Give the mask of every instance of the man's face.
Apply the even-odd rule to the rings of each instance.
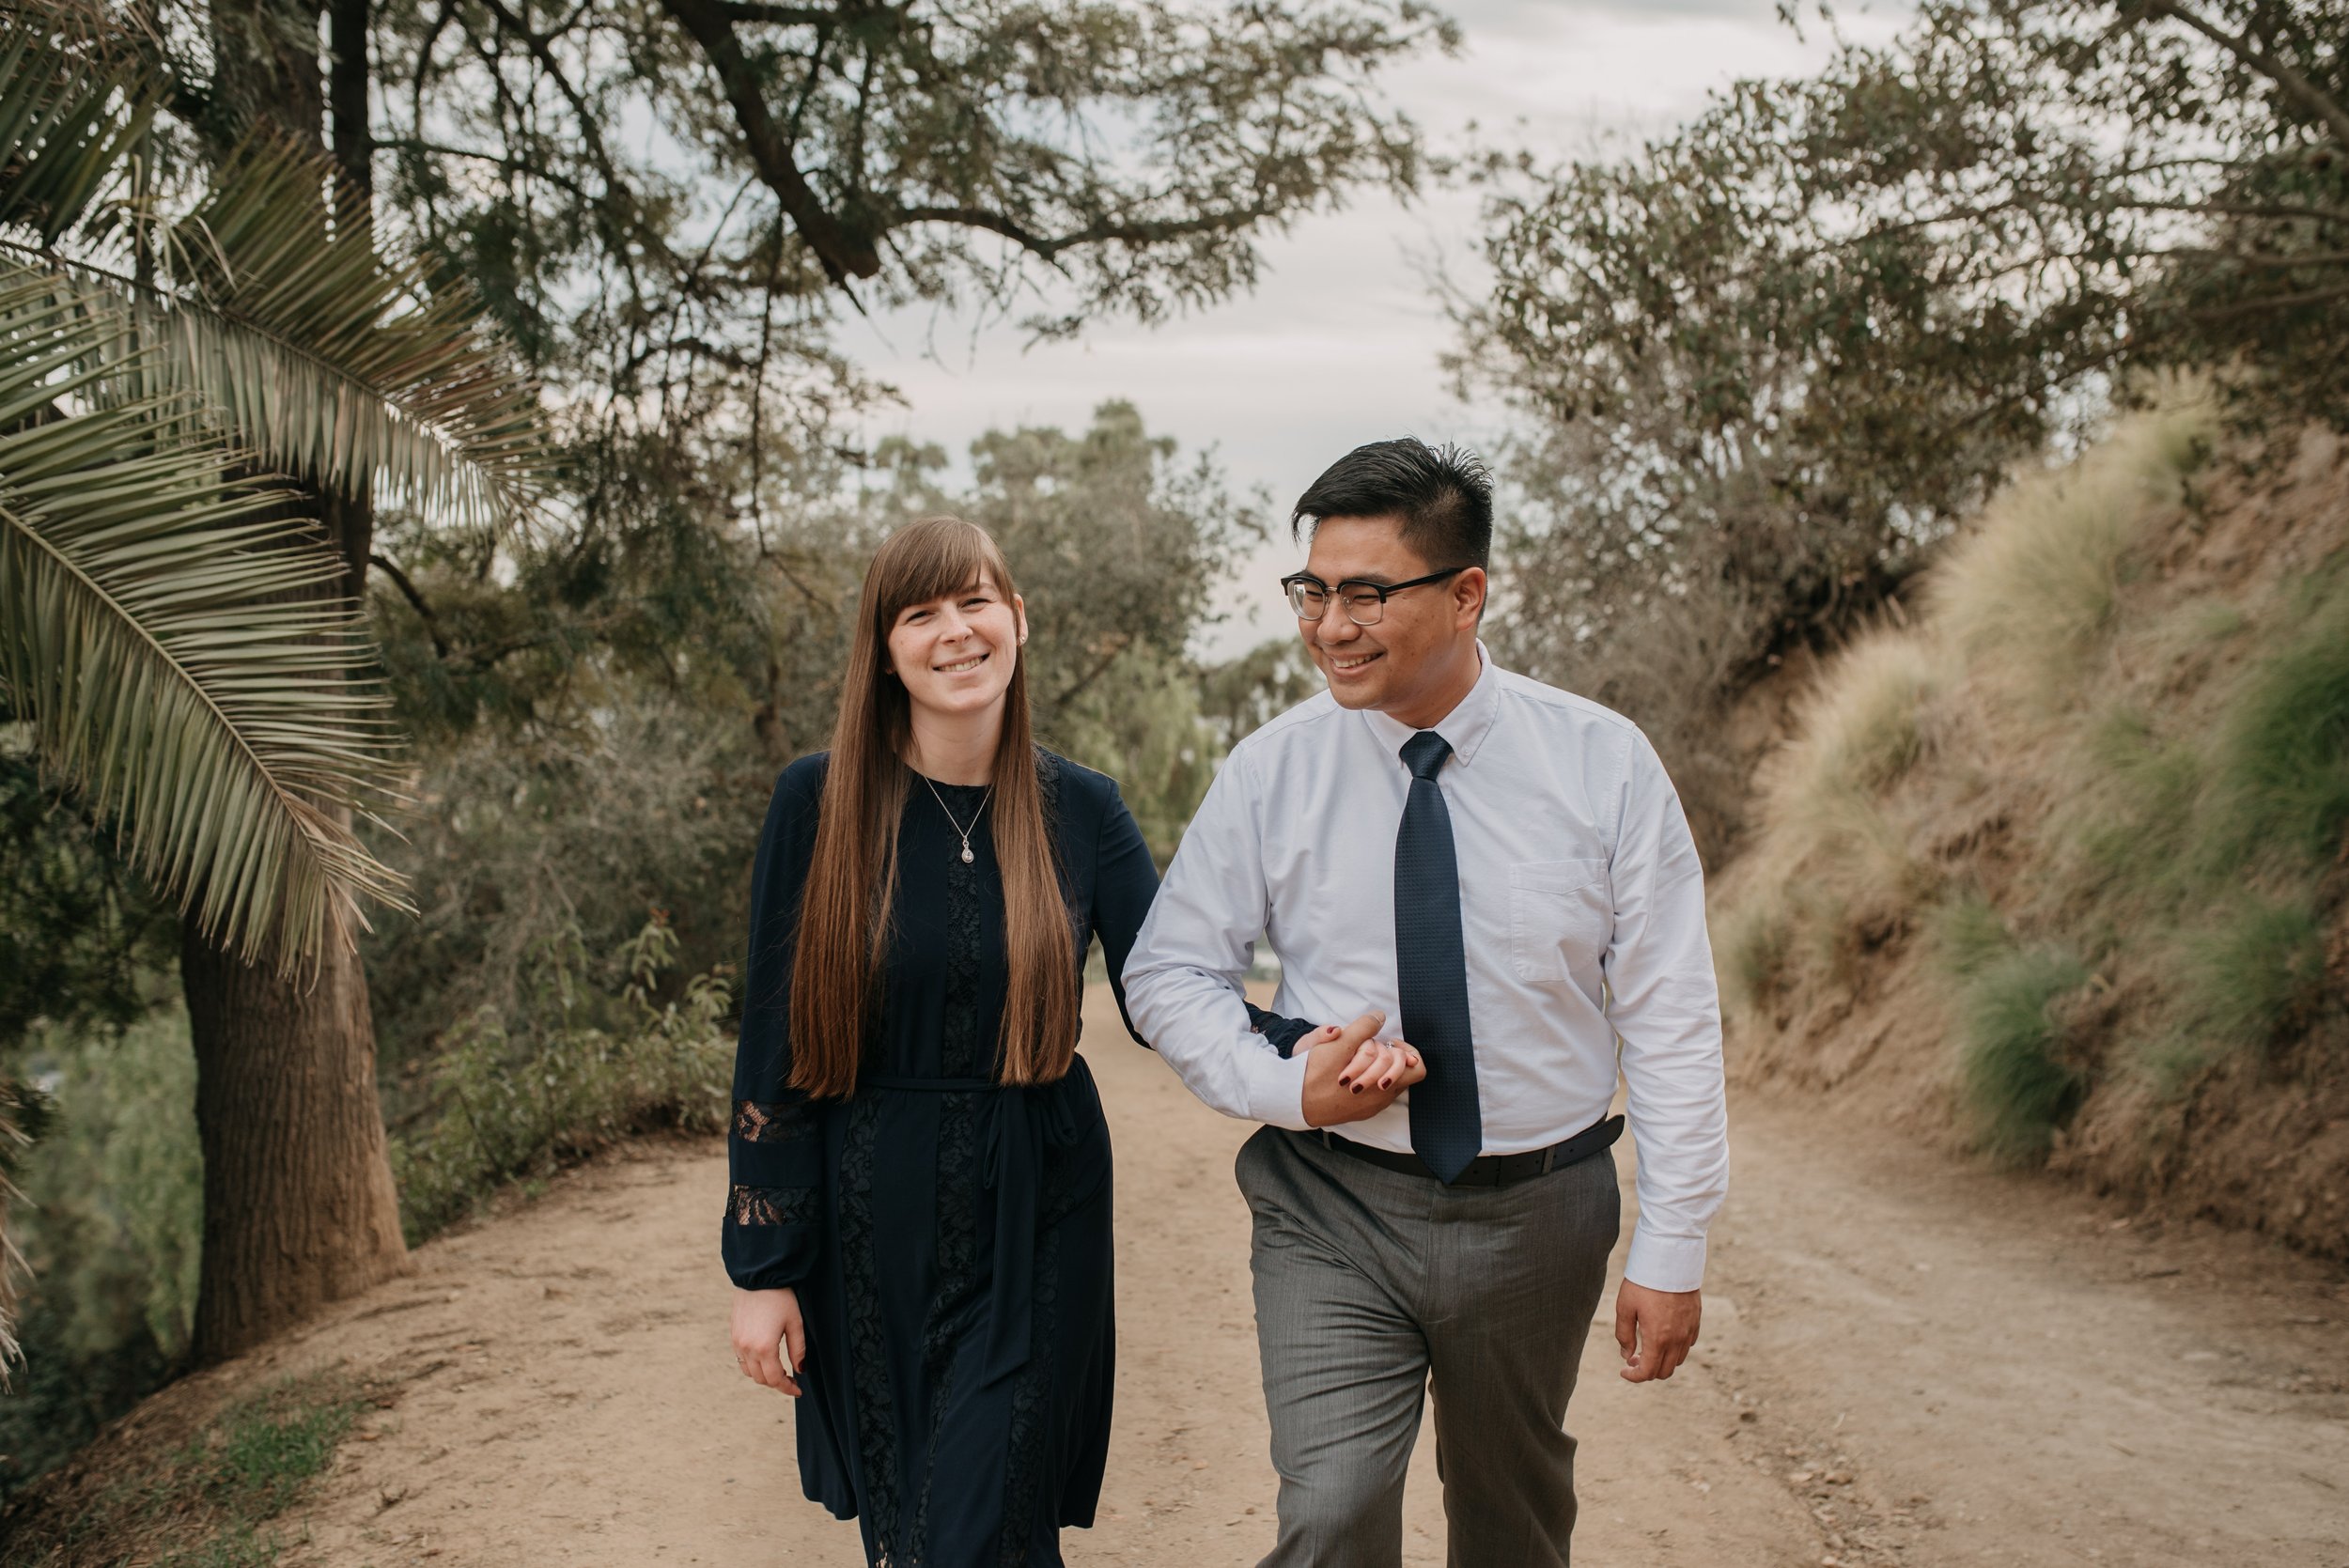
[[[1463,656],[1474,665],[1473,633],[1485,589],[1485,573],[1473,567],[1440,582],[1407,589],[1387,598],[1382,618],[1374,626],[1358,626],[1332,594],[1319,621],[1299,620],[1299,632],[1341,706],[1380,710],[1409,722],[1447,692],[1456,701]],[[1315,527],[1305,571],[1330,586],[1349,578],[1377,583],[1404,582],[1426,575],[1434,568],[1419,552],[1401,542],[1399,518],[1327,518]],[[1427,722],[1450,708],[1446,701]]]

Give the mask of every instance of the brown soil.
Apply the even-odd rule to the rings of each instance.
[[[1613,1564],[2237,1564],[2341,1568],[2349,1563],[2349,1279],[2257,1239],[2196,1226],[2151,1230],[2048,1180],[1990,1174],[1864,1125],[1824,1126],[1802,1102],[1744,1093],[1734,1107],[1735,1194],[1717,1230],[1703,1343],[1669,1385],[1622,1384],[1602,1313],[1572,1413],[1581,1448],[1579,1557]],[[76,1468],[118,1475],[142,1438],[184,1430],[190,1413],[286,1373],[334,1363],[398,1396],[368,1415],[307,1502],[279,1523],[291,1566],[847,1563],[860,1561],[855,1530],[799,1498],[786,1401],[739,1378],[723,1337],[728,1288],[714,1261],[723,1152],[700,1142],[641,1145],[561,1179],[543,1200],[418,1250],[415,1273],[343,1305],[302,1334],[167,1390]],[[1090,1036],[1118,1152],[1121,1377],[1117,1426],[1099,1526],[1064,1537],[1072,1564],[1251,1564],[1270,1545],[1273,1498],[1247,1286],[1247,1219],[1229,1171],[1247,1128],[1199,1108],[1152,1056],[1123,1044],[1096,992]],[[1430,1441],[1417,1454],[1408,1504],[1407,1563],[1441,1562],[1442,1521]]]

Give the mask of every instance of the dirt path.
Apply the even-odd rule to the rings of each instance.
[[[1573,1415],[1582,1450],[1579,1560],[1595,1564],[2248,1564],[2349,1568],[2349,1284],[2245,1237],[2121,1228],[2092,1202],[1809,1120],[1793,1105],[1740,1101],[1735,1111],[1736,1196],[1717,1232],[1704,1345],[1672,1383],[1636,1389],[1614,1377],[1612,1343],[1595,1333]],[[723,1337],[728,1290],[713,1258],[724,1160],[714,1145],[651,1146],[568,1176],[538,1203],[421,1250],[417,1271],[249,1362],[210,1375],[244,1379],[334,1359],[406,1384],[395,1406],[371,1416],[293,1529],[296,1565],[855,1564],[856,1532],[798,1497],[786,1402],[739,1379]],[[1230,1182],[1231,1156],[1249,1129],[1199,1109],[1154,1057],[1121,1045],[1097,1017],[1092,1055],[1117,1141],[1121,1358],[1118,1421],[1099,1527],[1065,1537],[1071,1564],[1247,1565],[1270,1543],[1272,1493],[1248,1296],[1245,1212]],[[1440,1563],[1442,1529],[1429,1442],[1411,1476],[1407,1562]]]

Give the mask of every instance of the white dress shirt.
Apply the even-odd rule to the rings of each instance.
[[[1686,1292],[1702,1284],[1706,1230],[1725,1193],[1728,1148],[1717,989],[1706,932],[1701,866],[1676,794],[1650,743],[1632,722],[1586,700],[1495,667],[1480,646],[1480,680],[1437,728],[1454,751],[1439,776],[1455,836],[1484,1153],[1516,1154],[1558,1142],[1606,1116],[1621,1067],[1638,1157],[1638,1216],[1626,1277],[1653,1289]],[[1410,778],[1397,753],[1414,730],[1379,712],[1342,708],[1326,691],[1256,730],[1234,749],[1188,829],[1123,972],[1130,1018],[1198,1097],[1223,1114],[1300,1130],[1305,1052],[1286,1060],[1251,1025],[1239,992],[1259,932],[1268,936],[1283,971],[1274,1010],[1320,1025],[1384,1010],[1391,1038],[1400,1032],[1393,905],[1394,846]],[[1382,1150],[1410,1151],[1408,1095],[1375,1116],[1333,1130]]]

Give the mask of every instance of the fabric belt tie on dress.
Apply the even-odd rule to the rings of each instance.
[[[873,1076],[861,1079],[859,1087],[901,1092],[987,1094],[992,1097],[983,1160],[983,1185],[995,1192],[994,1271],[982,1377],[989,1383],[1019,1371],[1031,1358],[1033,1343],[1033,1290],[1006,1291],[1006,1281],[1029,1281],[1033,1276],[1036,1234],[1041,1217],[1039,1178],[1048,1147],[1066,1147],[1082,1134],[1062,1091],[1074,1076],[1073,1066],[1069,1077],[1040,1086],[1005,1085],[992,1079]]]

